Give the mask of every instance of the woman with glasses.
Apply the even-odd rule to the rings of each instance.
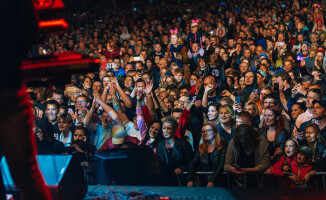
[[[201,177],[199,185],[202,186],[212,187],[216,185],[221,185],[221,176],[223,172],[223,166],[225,158],[226,148],[226,144],[222,142],[218,133],[216,125],[211,122],[208,122],[202,126],[202,132],[201,143],[198,149],[195,154],[193,159],[189,165],[188,174],[188,181],[187,186],[190,187],[194,186],[195,175],[196,171],[203,171],[207,172],[208,171],[213,173],[210,177],[203,176]]]

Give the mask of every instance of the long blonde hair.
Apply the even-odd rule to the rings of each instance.
[[[170,37],[172,37],[174,34],[177,38],[177,45],[180,46],[178,45],[183,45],[183,40],[181,36],[177,33],[178,34],[173,33],[173,35],[172,33]],[[170,39],[169,46],[173,45],[172,44],[172,43]]]

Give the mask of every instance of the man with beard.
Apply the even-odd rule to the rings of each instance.
[[[161,44],[157,41],[155,41],[153,46],[154,50],[150,55],[150,57],[154,60],[156,56],[160,56],[158,57],[162,58],[164,57],[164,52],[162,52],[162,48]]]

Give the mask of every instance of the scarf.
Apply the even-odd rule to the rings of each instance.
[[[183,68],[181,60],[176,59],[173,53],[179,53],[180,55],[181,50],[183,47],[183,45],[178,45],[176,48],[172,43],[170,46],[170,50],[172,61],[172,62],[176,62],[181,69]]]

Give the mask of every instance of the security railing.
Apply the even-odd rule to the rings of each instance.
[[[321,176],[322,186],[322,187],[325,191],[326,187],[326,182],[325,175],[326,177],[326,172],[316,172],[315,174],[316,178],[316,182],[317,182],[317,178],[320,178]],[[264,177],[266,176],[273,177],[270,175],[265,174],[267,173],[255,173],[260,179],[261,184],[261,188],[264,188]],[[223,176],[224,174],[227,178],[227,187],[230,188],[231,186],[231,176],[233,176],[231,173],[227,172],[223,172]],[[206,172],[198,171],[197,173],[196,171],[196,176],[210,176],[214,173],[212,172]],[[247,176],[245,173],[243,176],[243,184],[244,188],[247,188]],[[281,188],[281,179],[278,179],[279,183],[279,188]],[[188,172],[183,172],[183,175],[187,176]]]

